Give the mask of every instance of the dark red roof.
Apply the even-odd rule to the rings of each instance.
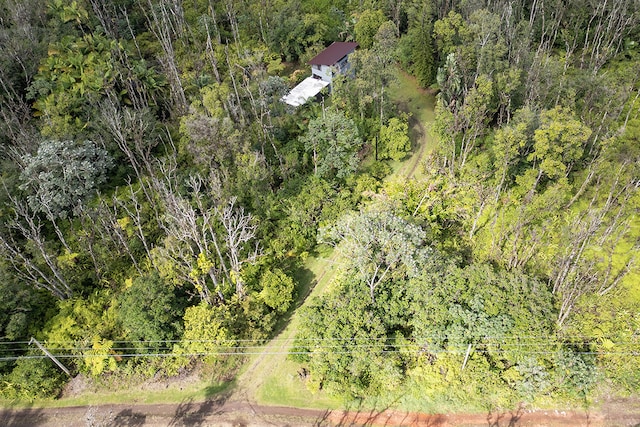
[[[346,55],[347,55],[354,51],[358,45],[356,42],[335,42],[309,61],[309,64],[314,65],[333,65]]]

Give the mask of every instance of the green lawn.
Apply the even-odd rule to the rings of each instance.
[[[238,381],[239,389],[249,398],[261,404],[315,408],[340,408],[340,401],[322,392],[312,394],[306,387],[304,382],[298,373],[303,366],[287,358],[300,320],[297,311],[292,314],[289,324],[269,343],[265,346],[262,354],[255,356],[247,364]],[[309,296],[301,295],[303,305],[313,297],[322,294],[332,280],[335,272],[335,255],[333,251],[322,247],[316,256],[308,258],[305,263],[303,280],[310,280],[309,283],[300,283],[300,287],[303,291],[309,289]]]
[[[428,153],[435,148],[436,139],[431,135],[429,130],[434,120],[434,113],[435,99],[434,95],[419,87],[415,79],[398,68],[397,75],[397,81],[390,87],[389,92],[390,99],[399,106],[400,110],[409,113],[410,137],[412,144],[412,152],[409,158],[399,162],[392,162],[391,165],[394,172],[391,177],[419,178],[422,174],[422,163]]]

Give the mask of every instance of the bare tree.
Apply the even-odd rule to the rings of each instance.
[[[245,293],[244,284],[240,273],[244,264],[256,261],[261,253],[258,242],[256,242],[252,250],[247,251],[247,246],[254,241],[255,237],[256,227],[254,219],[250,213],[245,213],[244,208],[235,206],[236,202],[235,196],[222,209],[217,211],[225,231],[224,239],[229,265],[229,272],[230,278],[235,284],[236,294],[243,297]]]
[[[7,225],[8,229],[0,234],[0,255],[13,269],[14,273],[20,279],[34,287],[47,290],[57,298],[64,300],[73,296],[73,291],[57,264],[57,254],[53,253],[43,234],[42,223],[35,213],[29,210],[28,205],[9,195],[12,206],[14,217]],[[16,238],[25,241],[35,253],[30,253]]]
[[[623,174],[630,161],[620,166],[607,191],[599,180],[596,183],[594,194],[588,207],[582,211],[568,224],[563,233],[564,248],[555,265],[550,277],[554,294],[559,296],[561,303],[557,324],[562,325],[566,320],[580,297],[593,292],[603,295],[614,289],[633,267],[636,263],[636,254],[640,246],[639,242],[632,243],[633,248],[621,267],[614,267],[613,258],[619,244],[628,234],[631,226],[628,212],[632,199],[640,187],[640,179],[636,178],[623,183]],[[608,192],[606,199],[599,206],[597,203],[604,190]],[[594,253],[594,246],[599,249]]]
[[[150,30],[155,35],[163,50],[164,55],[159,59],[165,69],[170,84],[174,105],[178,113],[186,112],[188,104],[185,93],[183,88],[173,45],[173,39],[184,33],[185,24],[182,6],[179,1],[163,0],[154,5],[151,0],[147,0],[147,7],[140,5],[143,10],[147,10],[150,13],[146,15]]]

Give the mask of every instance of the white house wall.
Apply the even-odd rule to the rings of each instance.
[[[324,81],[331,83],[332,79],[332,66],[324,65],[313,65],[312,68],[312,75],[317,77]]]

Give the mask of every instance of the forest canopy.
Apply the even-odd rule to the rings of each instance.
[[[351,399],[395,393],[459,402],[483,398],[498,406],[548,397],[586,402],[601,383],[622,395],[640,390],[640,269],[640,7],[635,0],[599,1],[283,1],[76,0],[0,0],[0,293],[0,397],[27,400],[57,396],[66,378],[31,342],[32,336],[63,359],[74,375],[171,375],[238,349],[240,342],[265,343],[303,300],[304,261],[331,247],[341,263],[327,291],[304,304],[292,356],[307,373],[305,386]],[[353,75],[335,76],[330,95],[293,110],[279,99],[311,72],[306,62],[335,41],[356,41],[360,48],[350,56]],[[415,118],[392,96],[399,73],[409,73],[423,89],[411,97],[436,96],[434,122],[422,123],[438,140],[413,179],[386,176],[416,149]]]

